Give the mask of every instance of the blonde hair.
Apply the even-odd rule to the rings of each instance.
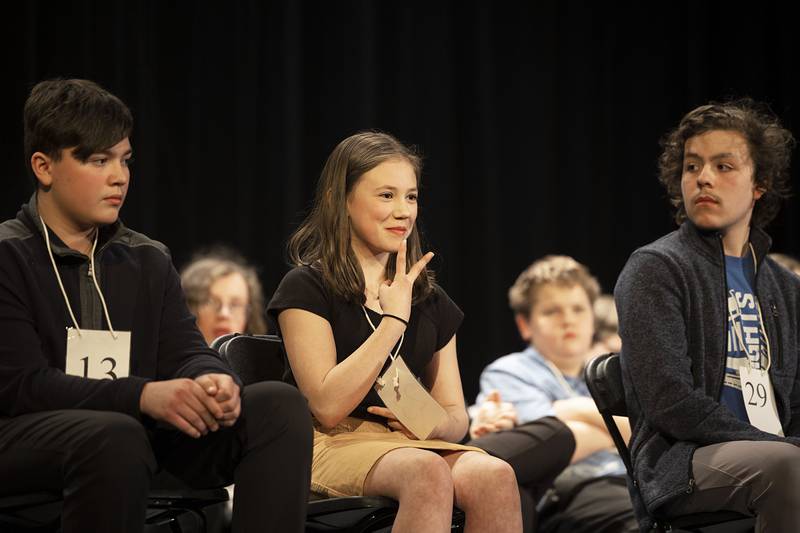
[[[217,280],[228,275],[236,273],[240,274],[245,281],[248,289],[249,303],[245,325],[246,333],[251,334],[265,334],[267,330],[265,319],[263,315],[264,303],[263,292],[255,269],[243,261],[229,259],[212,255],[193,259],[181,272],[181,280],[186,299],[191,312],[197,317],[198,308],[208,299],[211,285]]]
[[[619,326],[619,321],[613,296],[608,294],[601,294],[595,301],[593,307],[595,322],[595,341],[600,342],[611,336],[618,334]]]
[[[536,261],[520,274],[514,284],[509,288],[508,295],[510,308],[516,313],[527,317],[536,300],[536,293],[541,286],[552,284],[567,286],[578,285],[584,289],[591,303],[594,304],[600,293],[600,285],[596,278],[591,275],[587,267],[568,256],[558,255],[549,255]]]

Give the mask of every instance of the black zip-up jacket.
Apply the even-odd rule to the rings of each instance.
[[[692,457],[696,447],[738,440],[800,442],[800,387],[798,383],[798,326],[800,318],[800,278],[766,257],[771,239],[759,228],[751,229],[750,240],[756,255],[757,269],[754,290],[759,301],[772,355],[770,375],[785,439],[759,430],[739,418],[719,402],[727,357],[727,285],[721,236],[715,232],[703,232],[687,221],[676,231],[634,252],[619,277],[615,291],[622,340],[621,363],[632,432],[630,444],[636,487],[632,492],[637,515],[644,521],[643,530],[650,526],[645,515],[656,513],[658,508],[679,495],[693,490]]]
[[[114,330],[131,331],[130,377],[113,380],[88,379],[65,374],[66,328],[73,326],[48,255],[34,196],[13,219],[0,224],[0,416],[14,416],[26,413],[62,409],[82,409],[116,411],[140,418],[140,395],[146,382],[184,377],[192,378],[209,373],[234,374],[216,352],[207,347],[186,305],[179,279],[165,246],[125,227],[121,222],[100,228],[95,256],[95,274],[106,301]],[[79,327],[93,329],[108,329],[99,298],[89,274],[89,257],[68,248],[50,229],[51,248]]]

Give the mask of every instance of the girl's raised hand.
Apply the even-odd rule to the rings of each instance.
[[[406,272],[406,256],[407,242],[405,238],[401,243],[396,256],[396,265],[394,279],[384,281],[379,288],[379,302],[384,313],[395,315],[407,321],[410,316],[413,286],[415,281],[435,254],[428,252]]]

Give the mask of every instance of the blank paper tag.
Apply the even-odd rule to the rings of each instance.
[[[117,338],[113,337],[110,331],[81,329],[80,335],[75,328],[67,328],[67,347],[65,373],[70,375],[96,379],[117,379],[129,376],[130,362],[130,351],[131,333],[124,331],[115,331]]]
[[[772,385],[768,373],[760,370],[754,370],[744,364],[739,370],[743,399],[750,423],[760,430],[780,436],[784,436],[777,412]]]
[[[394,360],[375,385],[375,389],[386,406],[402,424],[420,440],[424,440],[430,437],[435,428],[446,421],[448,416],[444,409],[417,380],[413,373],[408,368],[399,354]]]

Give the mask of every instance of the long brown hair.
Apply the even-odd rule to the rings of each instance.
[[[325,284],[330,291],[349,302],[363,304],[365,300],[365,285],[363,273],[351,246],[351,230],[347,207],[347,197],[360,177],[385,161],[399,159],[407,161],[414,170],[419,187],[421,179],[421,160],[413,148],[407,147],[391,135],[380,132],[366,131],[350,136],[339,143],[327,159],[318,181],[314,205],[308,216],[288,240],[288,253],[290,261],[296,265],[307,265],[320,271]],[[431,293],[434,283],[434,273],[426,269],[416,279],[413,290],[414,303],[424,300]],[[423,257],[419,233],[415,223],[407,239],[407,269]],[[392,253],[387,263],[386,275],[389,280],[394,277],[396,253]]]

